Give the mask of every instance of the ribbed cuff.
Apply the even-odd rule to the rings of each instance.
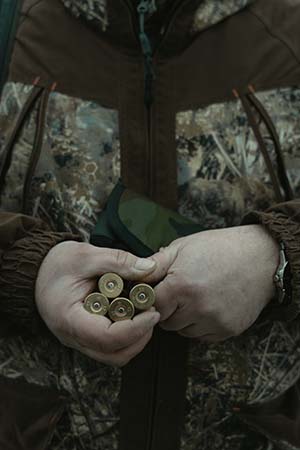
[[[285,252],[290,265],[292,277],[292,302],[288,305],[276,305],[272,303],[265,309],[268,313],[268,317],[274,320],[290,321],[296,318],[300,312],[300,230],[299,223],[294,222],[292,219],[280,213],[270,211],[272,212],[251,212],[244,218],[242,224],[246,225],[253,224],[261,224],[264,226],[277,242],[283,242],[285,247]]]
[[[32,334],[47,329],[40,317],[35,302],[35,285],[39,269],[43,260],[52,247],[61,242],[68,240],[78,240],[78,236],[75,236],[69,233],[57,233],[49,231],[37,230],[30,232],[25,237],[18,240],[4,254],[1,261],[0,284],[1,299],[0,306],[0,312],[1,322],[7,323],[9,327],[9,334],[27,333]]]

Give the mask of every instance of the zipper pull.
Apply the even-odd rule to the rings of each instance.
[[[148,0],[142,0],[139,4],[137,8],[137,11],[139,15],[139,21],[140,31],[139,36],[142,49],[143,53],[145,57],[150,56],[148,55],[152,56],[152,47],[149,39],[145,31],[145,16],[149,11],[150,13],[151,5]]]
[[[148,1],[150,0],[141,0],[137,8],[138,13],[141,14],[141,13],[145,15],[146,14],[148,13],[151,14],[157,11],[156,2],[156,0]]]
[[[153,100],[153,81],[155,77],[153,66],[153,51],[151,43],[149,38],[145,30],[145,17],[147,13],[152,13],[156,11],[156,7],[155,0],[150,1],[142,0],[137,7],[137,11],[139,15],[139,24],[140,28],[139,37],[141,45],[142,52],[144,56],[145,62],[145,105],[149,108]]]

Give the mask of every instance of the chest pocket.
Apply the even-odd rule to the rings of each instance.
[[[2,197],[1,202],[1,207],[9,211],[21,212],[25,209],[24,200],[24,192],[29,168],[31,165],[31,158],[36,145],[36,138],[40,123],[41,116],[38,112],[42,105],[41,98],[43,98],[43,105],[48,100],[43,89],[36,86],[23,86],[11,84],[7,84],[4,88],[0,109],[0,122],[1,136],[0,147],[1,151],[0,158],[0,185]]]
[[[10,83],[5,86],[0,112],[0,127],[4,134],[1,149],[2,208],[11,211],[22,211],[46,220],[56,230],[80,233],[85,240],[89,240],[89,235],[107,198],[120,176],[120,153],[118,111],[103,107],[94,101],[86,101],[34,86],[29,87],[20,84]]]
[[[176,132],[178,167],[178,182],[180,209],[182,214],[187,214],[208,229],[238,225],[246,212],[252,209],[263,210],[275,203],[291,196],[291,189],[297,194],[300,188],[299,169],[292,168],[286,172],[283,168],[289,158],[296,158],[300,143],[299,128],[300,88],[287,88],[263,92],[257,94],[251,93],[228,102],[210,105],[197,110],[180,112],[176,115]],[[280,161],[278,152],[282,152],[283,157]]]

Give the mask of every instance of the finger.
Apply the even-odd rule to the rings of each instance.
[[[172,275],[169,275],[155,287],[155,293],[156,299],[155,306],[160,314],[161,318],[161,322],[165,321],[174,314],[178,306],[178,299],[176,294],[174,291],[173,279]]]
[[[115,272],[126,279],[137,280],[144,278],[154,270],[156,266],[156,262],[150,258],[139,258],[132,254],[126,251],[107,248],[99,248],[85,243],[84,257],[82,260],[82,268],[86,277],[89,278],[95,277],[107,272]]]
[[[143,351],[145,347],[151,339],[153,332],[153,328],[140,340],[136,342],[130,346],[126,348],[110,354],[101,353],[94,350],[89,349],[85,347],[78,347],[77,350],[94,360],[98,361],[105,364],[114,366],[118,367],[122,367],[127,364],[136,356]]]
[[[153,271],[149,274],[145,280],[150,283],[156,283],[160,281],[166,277],[170,268],[173,264],[177,257],[178,256],[179,244],[174,243],[169,246],[165,248],[163,248],[157,253],[150,258],[156,262],[156,266]]]
[[[142,339],[151,329],[152,332],[154,327],[160,320],[160,313],[154,310],[150,310],[141,313],[137,315],[131,320],[126,320],[113,323],[110,326],[108,332],[110,336],[110,341],[114,343],[116,350],[121,349],[129,346]]]
[[[214,331],[209,331],[207,330],[207,326],[204,324],[197,323],[189,326],[183,329],[178,332],[181,336],[188,338],[200,340],[202,342],[211,343],[215,343],[222,342],[228,339],[230,336],[220,332]]]
[[[112,353],[129,346],[141,339],[157,324],[160,319],[160,314],[155,311],[147,311],[138,315],[132,320],[127,320],[120,322],[112,323],[108,318],[88,313],[81,304],[74,305],[72,315],[68,317],[69,323],[68,327],[70,336],[78,344],[83,347],[87,347],[93,350],[104,353]]]
[[[209,334],[203,335],[198,337],[194,337],[188,336],[184,333],[179,332],[178,334],[185,338],[192,339],[205,343],[215,343],[219,342],[217,337],[215,335]]]
[[[201,339],[205,337],[214,335],[215,333],[206,329],[202,328],[199,324],[192,324],[185,328],[184,328],[178,332],[181,335],[188,338],[194,338]]]
[[[167,319],[163,321],[160,322],[160,327],[167,331],[179,331],[191,325],[192,325],[191,319],[193,319],[193,317],[191,317],[191,313],[187,310],[187,308],[182,307],[181,309],[180,305],[175,312]]]

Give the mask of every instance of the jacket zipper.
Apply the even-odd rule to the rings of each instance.
[[[147,159],[146,163],[147,173],[147,190],[151,198],[154,194],[154,173],[153,130],[153,93],[155,77],[155,58],[158,51],[161,47],[171,27],[181,8],[187,4],[190,0],[175,1],[172,9],[161,32],[161,36],[155,48],[152,48],[150,40],[145,31],[145,15],[149,12],[155,11],[155,1],[151,0],[140,0],[136,12],[130,0],[123,0],[130,12],[131,26],[144,58],[144,101],[147,113],[146,117],[147,143]]]
[[[130,12],[131,25],[137,41],[141,47],[141,50],[144,57],[144,70],[145,74],[144,83],[144,101],[147,113],[146,119],[147,139],[147,160],[146,165],[147,169],[148,187],[148,192],[152,198],[154,191],[154,164],[153,157],[154,155],[152,138],[153,140],[153,84],[155,80],[155,56],[166,38],[174,20],[182,7],[187,4],[189,0],[181,0],[175,2],[165,26],[163,27],[160,38],[154,50],[152,49],[150,40],[145,31],[145,14],[149,11],[149,7],[153,6],[153,0],[151,5],[149,1],[140,1],[138,5],[137,12],[140,18],[138,22],[136,13],[132,5],[129,0],[123,0]],[[147,441],[147,450],[153,450],[154,437],[153,430],[155,420],[157,393],[157,385],[159,377],[160,348],[158,336],[154,337],[155,350],[153,356],[154,376],[153,381],[154,389],[152,393],[152,407],[151,416],[149,422],[149,431]]]
[[[153,132],[154,134],[153,125],[153,108],[151,107],[152,103],[151,103],[148,110],[148,143],[149,147],[148,152],[148,174],[148,185],[151,198],[154,196],[154,178],[155,166],[153,146]],[[155,70],[156,56],[159,50],[163,44],[168,35],[172,25],[174,22],[180,11],[190,0],[183,0],[175,2],[171,11],[168,19],[163,27],[161,31],[161,37],[157,44],[157,45],[153,52],[153,63],[154,79],[152,80],[152,84],[155,79]],[[153,87],[152,85],[151,91],[153,91]]]

